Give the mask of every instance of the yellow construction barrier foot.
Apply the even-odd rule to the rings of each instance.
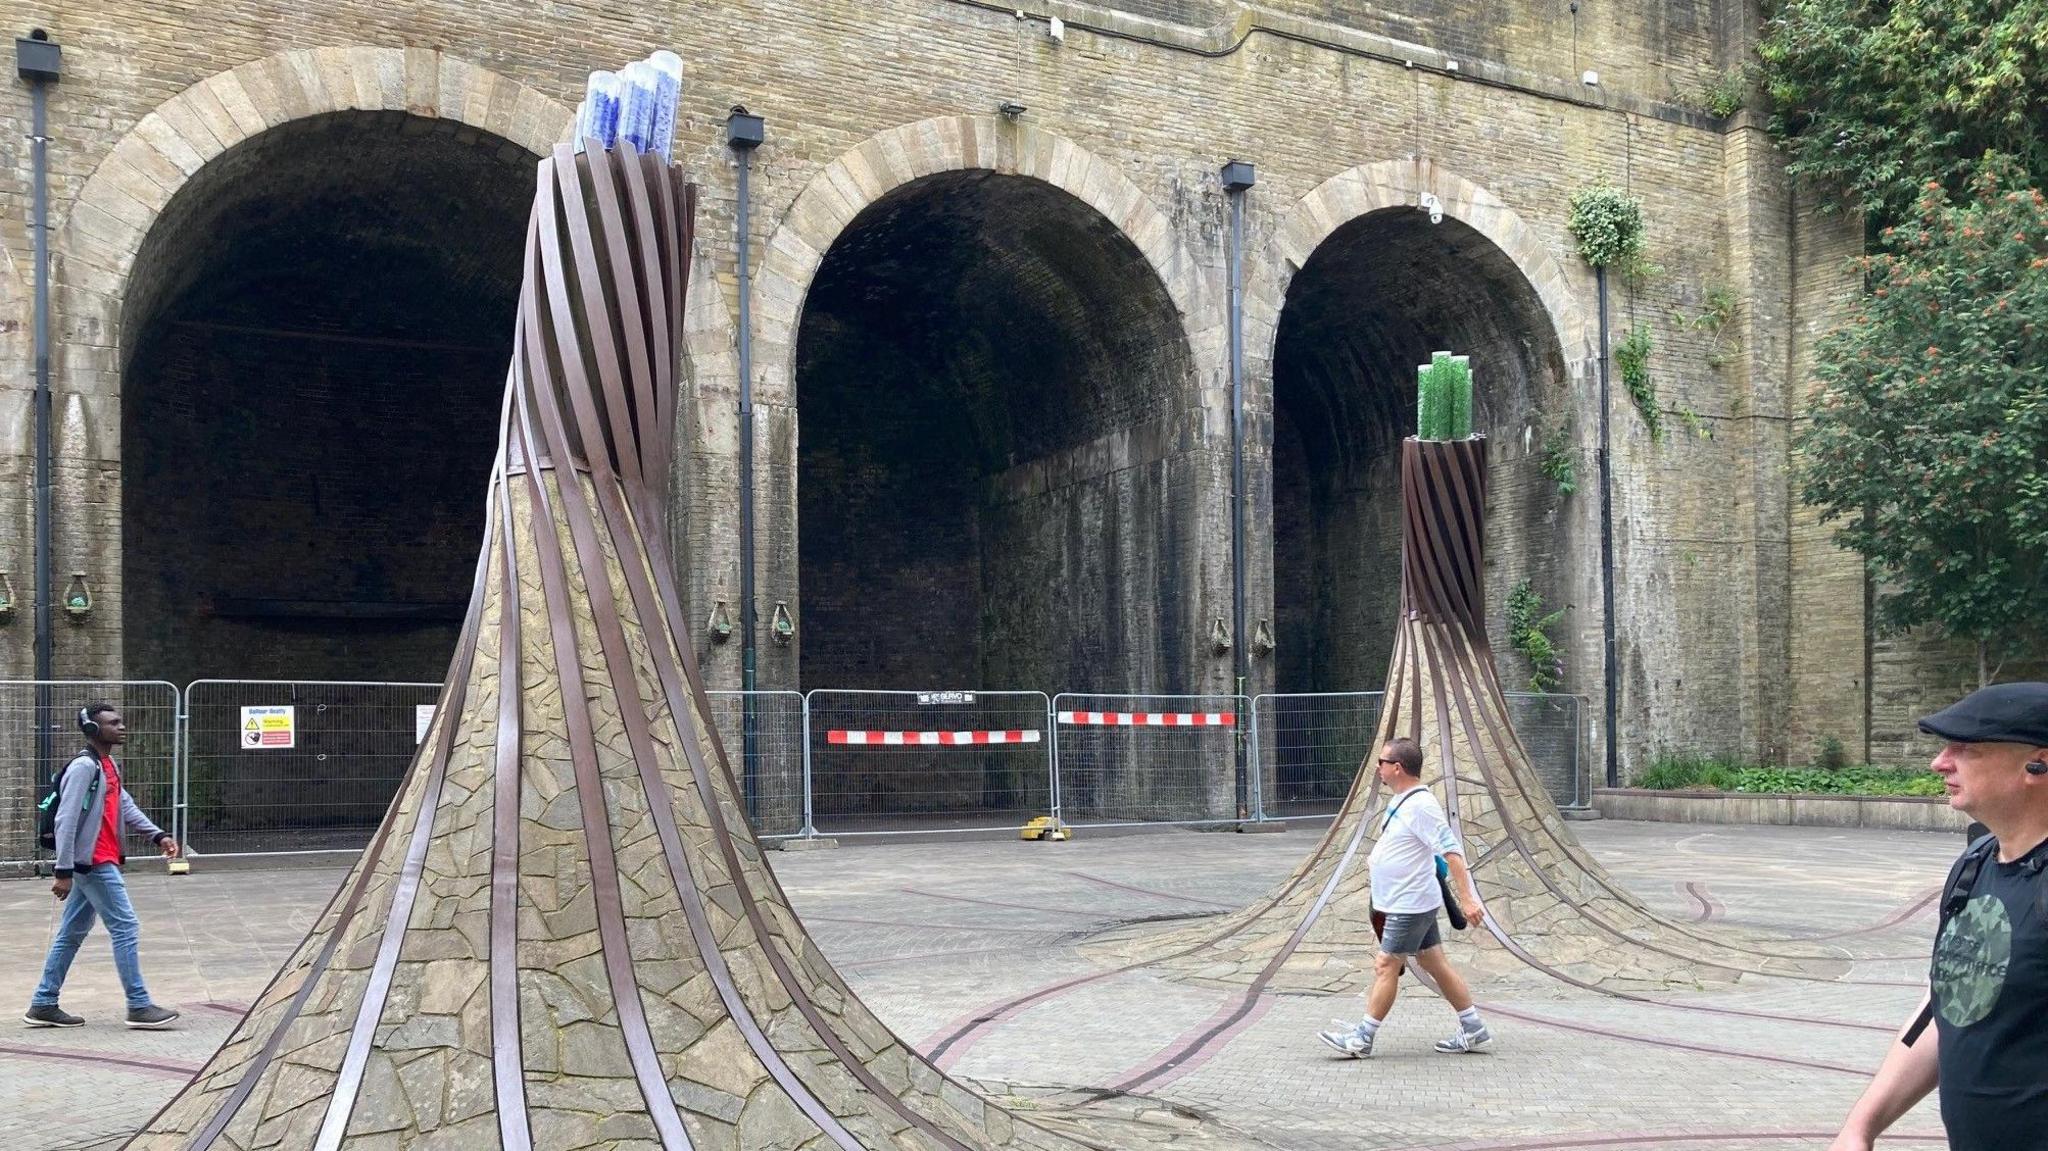
[[[1020,830],[1020,839],[1028,841],[1035,840],[1043,842],[1062,842],[1071,838],[1071,829],[1050,817],[1040,816],[1027,821]]]

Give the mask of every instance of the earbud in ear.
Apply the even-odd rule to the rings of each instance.
[[[2043,775],[2048,775],[2048,761],[2037,759],[2027,763],[2024,768],[2029,774],[2038,776]]]

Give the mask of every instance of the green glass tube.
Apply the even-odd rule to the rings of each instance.
[[[1449,402],[1448,439],[1464,439],[1472,436],[1473,394],[1473,383],[1468,356],[1444,356],[1451,379],[1447,389]]]
[[[1433,365],[1420,365],[1417,370],[1417,438],[1425,441],[1437,438],[1438,429],[1435,422],[1434,397],[1435,385]]]
[[[1424,440],[1447,440],[1468,438],[1472,433],[1472,383],[1468,357],[1452,355],[1448,352],[1436,352],[1430,364],[1418,366],[1418,412],[1417,437]]]

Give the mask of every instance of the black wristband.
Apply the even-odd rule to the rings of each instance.
[[[68,880],[73,878],[74,870],[67,868],[59,868],[54,870],[54,878],[61,880]]]

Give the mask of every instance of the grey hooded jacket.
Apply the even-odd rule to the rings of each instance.
[[[97,754],[89,749],[82,751],[68,764],[60,778],[58,808],[55,817],[55,877],[70,878],[76,870],[89,869],[102,824],[105,779]],[[160,841],[168,834],[152,822],[141,810],[124,786],[120,796],[121,821],[124,827]]]

